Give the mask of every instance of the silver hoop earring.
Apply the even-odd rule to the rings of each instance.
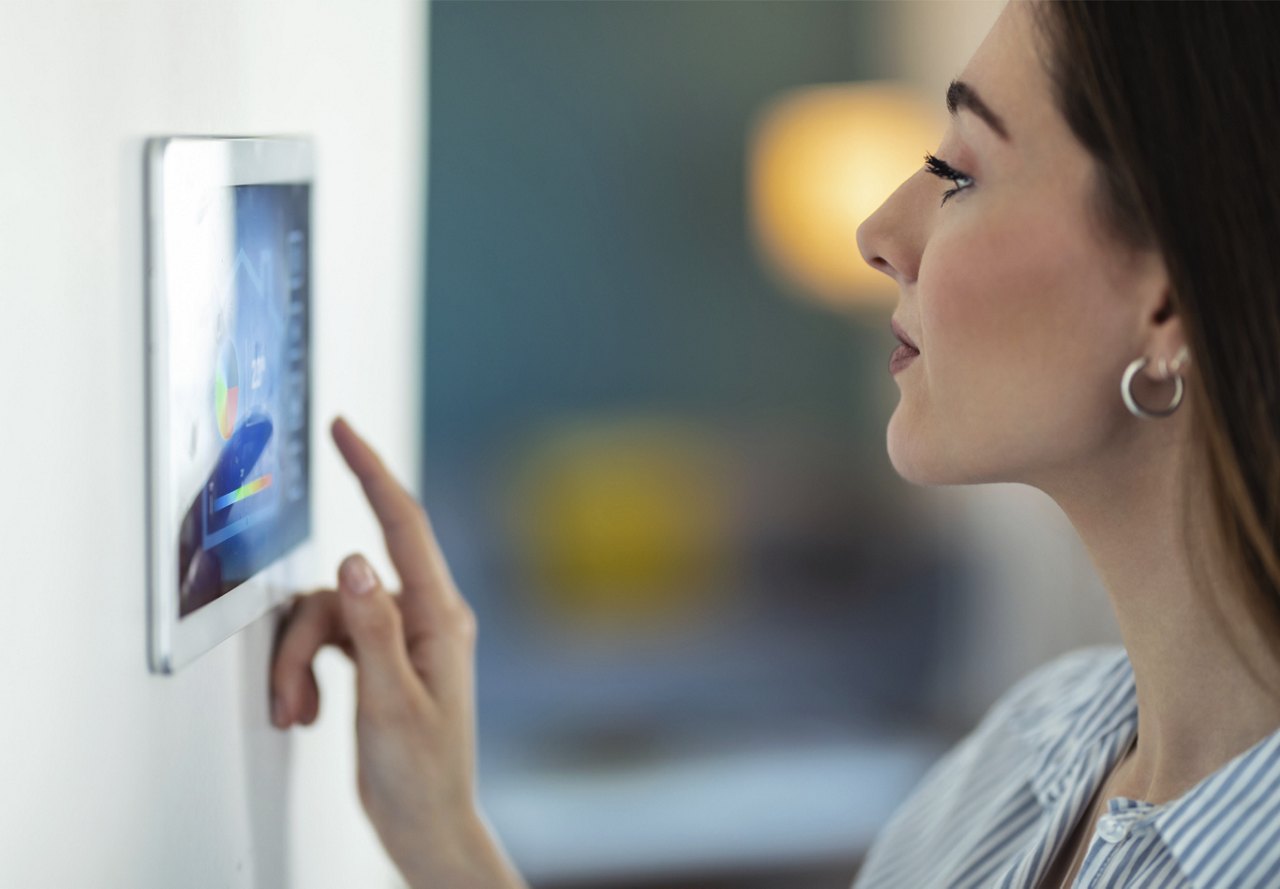
[[[1127,367],[1121,382],[1121,394],[1127,408],[1136,417],[1148,419],[1154,419],[1168,416],[1178,409],[1184,393],[1184,384],[1181,374],[1174,374],[1175,390],[1172,400],[1166,408],[1159,410],[1149,410],[1142,407],[1138,404],[1131,391],[1132,381],[1139,371],[1147,364],[1149,360],[1145,355],[1131,362]],[[1181,362],[1175,360],[1175,367]]]

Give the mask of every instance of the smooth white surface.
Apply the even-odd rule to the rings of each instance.
[[[153,134],[311,134],[316,142],[315,235],[315,547],[307,581],[328,584],[343,554],[364,549],[387,578],[392,575],[375,525],[327,437],[327,419],[340,410],[370,436],[396,471],[413,483],[419,430],[421,231],[425,137],[426,5],[416,2],[244,3],[54,2],[0,4],[0,373],[5,381],[0,447],[6,493],[0,531],[4,639],[0,649],[0,763],[0,885],[25,887],[371,887],[395,885],[396,877],[358,807],[354,776],[351,673],[342,656],[331,652],[318,665],[324,698],[318,726],[285,737],[268,725],[266,675],[272,628],[268,617],[169,678],[147,673],[144,549],[142,139]]]

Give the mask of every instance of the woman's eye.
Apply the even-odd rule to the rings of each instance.
[[[927,171],[934,175],[957,183],[957,187],[948,190],[944,192],[940,206],[946,203],[947,199],[963,189],[970,187],[973,183],[972,177],[952,167],[946,162],[926,151],[925,158]]]

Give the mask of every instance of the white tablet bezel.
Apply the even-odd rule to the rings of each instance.
[[[241,185],[308,183],[314,207],[313,147],[309,137],[220,137],[172,136],[147,140],[144,170],[147,256],[146,335],[147,421],[149,666],[154,673],[172,673],[249,624],[290,596],[290,563],[297,560],[304,547],[299,545],[227,593],[181,618],[179,614],[177,547],[179,529],[171,513],[174,481],[169,459],[169,318],[165,247],[166,206],[195,192]],[[305,313],[307,349],[314,347],[310,332],[315,290],[307,268],[310,305]],[[306,410],[310,411],[311,381],[307,380]]]

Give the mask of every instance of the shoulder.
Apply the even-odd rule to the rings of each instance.
[[[992,704],[976,725],[932,766],[915,788],[911,800],[937,811],[939,802],[950,799],[963,806],[974,794],[989,795],[998,784],[1012,788],[1032,781],[1035,771],[1043,766],[1044,751],[1065,735],[1069,735],[1098,701],[1108,696],[1108,690],[1128,666],[1127,654],[1121,646],[1093,646],[1073,650],[1040,665],[1015,683]]]
[[[1083,731],[1102,724],[1091,716],[1113,712],[1130,676],[1127,654],[1121,646],[1094,646],[1072,650],[1033,669],[999,697],[972,730],[933,764],[883,828],[869,851],[855,886],[859,888],[975,884],[972,874],[1006,866],[1004,857],[1018,854],[1025,844],[1034,842],[1033,829],[1040,812],[1042,786],[1056,777],[1056,759],[1072,749],[1069,743]]]
[[[1038,735],[1046,732],[1055,733],[1079,717],[1084,710],[1096,704],[1099,695],[1106,694],[1125,682],[1130,670],[1127,651],[1120,645],[1096,645],[1074,649],[1037,667],[1015,683],[991,706],[977,729],[1000,724],[1017,733]]]
[[[1071,650],[1036,667],[1008,688],[988,709],[973,728],[937,765],[935,772],[949,772],[969,768],[980,770],[990,769],[995,762],[1024,760],[1030,763],[1035,756],[1064,735],[1072,733],[1091,710],[1097,709],[1100,701],[1110,698],[1117,686],[1123,686],[1130,669],[1127,653],[1121,645],[1096,645]]]

